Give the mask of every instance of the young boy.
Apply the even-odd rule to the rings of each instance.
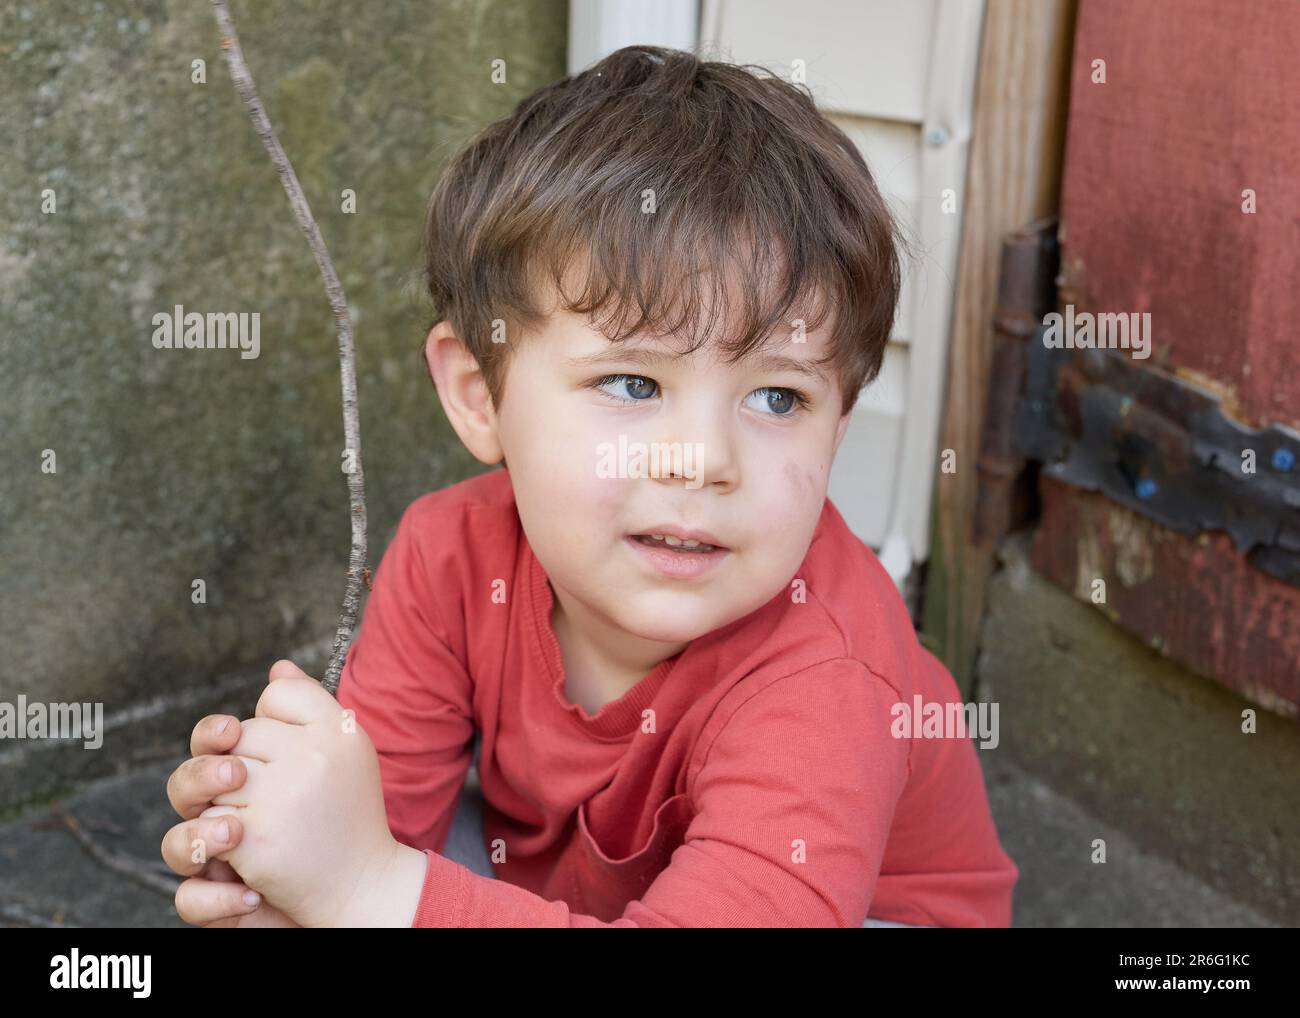
[[[335,700],[286,661],[277,663],[255,719],[194,740],[235,769],[225,784],[194,770],[172,800],[199,825],[179,824],[169,860],[200,833],[226,863],[183,885],[176,907],[191,922],[249,914],[225,895],[248,886],[263,892],[262,921],[413,926],[862,926],[866,917],[919,926],[1008,926],[1017,870],[998,842],[970,738],[898,738],[898,704],[959,702],[954,680],[919,643],[891,579],[826,497],[827,477],[860,389],[878,373],[900,289],[895,226],[859,153],[796,86],[680,52],[636,45],[535,94],[473,141],[443,173],[427,222],[427,282],[439,318],[423,348],[443,409],[468,450],[495,470],[415,500],[384,555]],[[497,880],[441,856],[478,733],[485,839]]]

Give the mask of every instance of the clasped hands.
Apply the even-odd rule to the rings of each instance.
[[[176,891],[176,910],[187,923],[217,927],[411,926],[427,861],[423,853],[395,841],[388,828],[378,757],[371,740],[349,712],[316,681],[287,659],[273,664],[253,718],[241,721],[229,715],[207,715],[192,730],[189,758],[168,777],[168,800],[184,821],[169,829],[161,844],[166,865],[187,878]]]

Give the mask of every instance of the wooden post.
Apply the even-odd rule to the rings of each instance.
[[[1058,209],[1075,14],[1075,0],[988,0],[983,30],[956,297],[948,359],[944,417],[939,447],[956,450],[956,472],[938,474],[923,630],[963,689],[969,692],[986,584],[993,567],[993,549],[972,545],[970,534],[978,486],[977,472],[988,371],[991,357],[1000,254],[1004,235],[1034,220],[1054,216]]]

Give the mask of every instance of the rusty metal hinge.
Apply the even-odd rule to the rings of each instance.
[[[1300,587],[1300,433],[1281,425],[1253,429],[1225,415],[1218,398],[1157,367],[1136,363],[1115,349],[1048,349],[1041,329],[1027,345],[1024,389],[1016,405],[1012,428],[1014,448],[1023,456],[1039,461],[1050,476],[1080,488],[1102,492],[1115,501],[1187,536],[1216,528],[1227,532],[1247,561],[1268,574]]]

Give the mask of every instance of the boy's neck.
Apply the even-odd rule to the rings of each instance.
[[[591,706],[600,706],[623,695],[662,662],[683,650],[688,644],[666,644],[634,637],[611,625],[608,620],[594,616],[551,586],[553,605],[550,621],[560,647],[565,671],[566,689],[571,701],[580,703],[592,713]]]

